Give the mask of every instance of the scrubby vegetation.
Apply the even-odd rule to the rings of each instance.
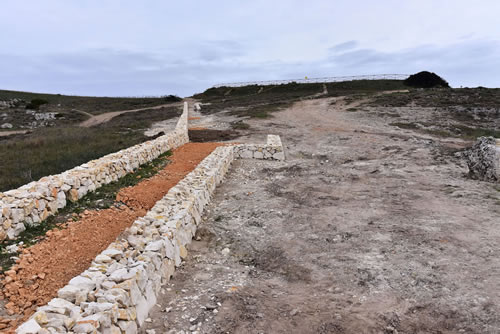
[[[323,92],[323,84],[303,84],[291,83],[284,85],[272,85],[266,86],[252,85],[241,87],[225,87],[211,88],[202,93],[194,95],[193,97],[200,100],[204,103],[210,103],[210,105],[204,105],[201,112],[208,114],[225,110],[230,110],[232,114],[260,118],[264,118],[269,117],[272,112],[277,111],[300,99]]]
[[[426,90],[411,90],[406,93],[397,93],[375,96],[368,105],[376,106],[393,107],[403,107],[411,105],[423,107],[452,107],[459,106],[465,108],[500,108],[500,89],[472,88],[465,88],[443,89],[434,88]]]
[[[246,116],[256,118],[267,118],[274,112],[288,107],[294,102],[322,94],[326,87],[327,93],[323,96],[340,96],[373,93],[378,91],[407,89],[400,80],[357,80],[355,81],[329,83],[314,83],[300,84],[293,82],[288,84],[259,86],[261,85],[251,85],[240,87],[224,87],[211,88],[202,93],[193,95],[193,97],[200,100],[204,103],[210,103],[210,105],[203,105],[202,112],[206,114],[227,110],[232,114],[242,116]]]
[[[111,119],[110,121],[100,124],[99,127],[104,128],[116,128],[140,130],[149,128],[153,123],[173,118],[178,117],[182,114],[182,107],[164,107],[159,109],[149,109],[128,113],[124,113]]]
[[[182,101],[182,98],[178,97],[180,96],[174,95],[166,95],[168,96],[164,96],[163,99],[166,102],[178,102]]]
[[[136,144],[146,140],[142,133],[130,131],[120,131],[120,129],[109,129],[112,131],[103,131],[97,128],[66,127],[68,128],[48,128],[35,130],[31,135],[4,139],[0,143],[0,191],[5,191],[38,179],[47,175],[56,174],[102,156]]]
[[[412,75],[404,81],[405,85],[416,88],[433,88],[438,87],[445,88],[449,88],[449,83],[433,72],[423,71]]]
[[[0,90],[0,100],[21,99],[25,101],[35,101],[35,105],[41,101],[44,101],[51,106],[47,111],[56,111],[76,109],[87,112],[91,114],[98,114],[106,112],[140,108],[157,106],[167,103],[175,102],[179,101],[179,97],[172,95],[161,97],[100,97],[72,96],[57,94],[48,94],[14,91],[4,90]]]
[[[32,99],[30,103],[27,104],[25,108],[27,109],[38,110],[41,105],[47,104],[49,103],[47,100],[38,98],[34,98],[36,99]]]
[[[407,93],[397,93],[375,96],[362,106],[376,112],[379,116],[388,115],[400,118],[400,113],[413,115],[410,119],[401,119],[390,124],[400,128],[409,129],[439,137],[453,137],[468,140],[474,140],[478,137],[489,136],[500,138],[500,89],[471,88],[455,89],[432,88],[423,90],[412,90]]]
[[[408,89],[401,80],[356,80],[352,81],[338,82],[330,83],[326,84],[328,91],[328,96],[341,96],[363,94],[368,94],[383,91],[400,90],[404,90]]]

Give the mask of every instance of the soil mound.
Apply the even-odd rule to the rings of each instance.
[[[404,84],[411,87],[420,88],[427,88],[442,87],[449,88],[449,83],[433,72],[423,71],[409,76],[404,82]]]

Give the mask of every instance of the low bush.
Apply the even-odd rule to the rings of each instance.
[[[180,96],[174,95],[168,95],[163,97],[163,100],[167,102],[178,102],[182,101],[182,98],[178,97]]]
[[[26,109],[37,110],[38,110],[41,105],[47,104],[50,103],[46,100],[44,99],[34,98],[36,99],[32,99],[31,102],[26,105]]]
[[[423,71],[418,73],[414,74],[407,78],[404,82],[405,85],[416,88],[432,88],[436,87],[449,88],[449,83],[433,72]]]

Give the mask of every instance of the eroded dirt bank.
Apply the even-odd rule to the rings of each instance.
[[[347,111],[340,99],[319,99],[300,102],[267,121],[248,121],[253,132],[241,141],[254,141],[269,133],[280,134],[287,149],[287,162],[237,161],[223,184],[217,191],[187,260],[163,291],[163,295],[143,331],[154,329],[158,333],[494,333],[500,332],[500,267],[499,190],[495,185],[467,179],[465,164],[455,153],[467,145],[463,140],[438,138],[388,126],[390,121],[379,114]]]
[[[68,283],[70,279],[79,274],[89,267],[91,261],[113,241],[117,238],[120,233],[134,222],[137,218],[145,215],[148,210],[185,176],[190,172],[209,154],[220,144],[214,143],[188,143],[173,151],[173,155],[168,159],[172,161],[152,178],[147,179],[132,187],[124,188],[117,194],[117,204],[111,208],[95,211],[87,211],[76,221],[68,221],[64,229],[48,231],[46,239],[31,247],[24,250],[19,263],[6,273],[6,277],[1,281],[2,287],[1,297],[5,303],[5,310],[0,306],[0,310],[6,318],[0,318],[0,329],[3,333],[13,332],[17,325],[28,318],[37,307],[45,304],[57,295],[57,291]]]

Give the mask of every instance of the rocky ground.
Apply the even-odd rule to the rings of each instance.
[[[244,120],[251,128],[240,131],[240,142],[265,141],[265,134],[279,134],[286,148],[287,160],[283,162],[245,160],[237,161],[206,212],[204,223],[191,247],[188,259],[164,288],[161,297],[142,331],[149,333],[500,333],[500,231],[498,227],[500,210],[500,185],[468,179],[465,162],[459,154],[471,141],[393,126],[395,111],[399,118],[429,117],[426,110],[413,108],[356,110],[342,98],[323,98],[302,101],[266,120]],[[210,122],[200,118],[198,125],[211,129],[228,129],[234,120],[225,113],[211,114]]]

